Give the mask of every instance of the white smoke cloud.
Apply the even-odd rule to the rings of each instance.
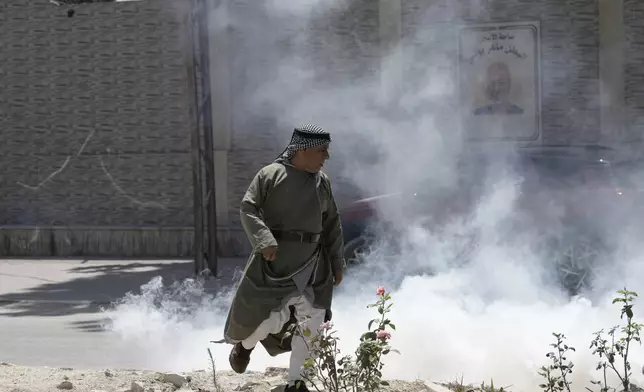
[[[515,156],[511,145],[483,180],[470,212],[426,224],[384,204],[379,212],[402,233],[401,246],[392,252],[384,238],[373,247],[364,265],[349,271],[334,300],[334,323],[340,332],[342,351],[351,353],[373,313],[365,305],[375,300],[375,287],[384,284],[392,293],[394,304],[392,319],[397,326],[392,343],[402,354],[388,356],[385,376],[392,378],[450,381],[462,375],[465,382],[490,382],[519,391],[539,390],[538,368],[548,363],[545,354],[551,350],[552,332],[563,332],[577,351],[569,357],[576,363],[572,378],[574,391],[582,391],[601,375],[595,371],[596,360],[587,349],[595,331],[620,323],[618,306],[609,303],[614,291],[623,287],[641,291],[644,287],[644,269],[636,230],[625,224],[610,234],[617,240],[616,263],[599,270],[594,290],[571,299],[554,279],[552,258],[534,221],[518,213],[521,179],[512,169]],[[381,62],[372,59],[363,64],[378,64],[379,72],[366,66],[357,74],[352,60],[328,57],[330,53],[342,54],[340,42],[329,26],[325,35],[319,27],[321,15],[350,12],[350,2],[270,0],[266,14],[251,21],[250,32],[272,34],[264,51],[275,62],[261,83],[239,104],[248,115],[270,115],[286,139],[294,124],[313,121],[330,130],[334,136],[329,172],[335,179],[336,193],[343,193],[342,187],[357,189],[361,195],[398,193],[430,184],[431,189],[455,189],[458,160],[467,148],[457,127],[451,100],[455,88],[449,59],[443,51],[425,53],[409,42],[402,43]],[[198,287],[163,289],[161,281],[155,281],[144,287],[142,296],[130,296],[108,312],[115,333],[142,350],[145,367],[180,369],[205,367],[207,341],[220,339],[232,291],[210,296],[197,295]],[[560,207],[555,204],[540,213],[551,236],[564,238]],[[262,370],[267,366],[287,366],[288,356],[271,358],[260,348],[253,353],[250,369]],[[644,382],[639,370],[644,362],[644,351],[637,345],[631,353],[635,381]],[[243,21],[219,7],[213,18],[243,30]],[[346,34],[361,53],[378,51],[355,31]],[[219,369],[228,369],[228,346],[213,346]],[[469,16],[483,12],[480,6],[468,8]],[[426,31],[419,31],[413,40],[433,36]],[[337,75],[343,70],[354,73],[350,78]],[[469,262],[462,267],[457,264],[466,255]],[[641,304],[635,307],[636,316],[644,309]],[[261,39],[252,35],[247,40]]]

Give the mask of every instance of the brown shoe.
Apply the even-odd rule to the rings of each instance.
[[[290,384],[285,387],[284,392],[310,392],[306,385],[303,381],[299,380],[295,382],[295,385]]]
[[[232,369],[237,373],[241,374],[245,372],[250,361],[250,355],[253,349],[245,349],[241,343],[236,343],[233,347],[230,353],[229,358],[229,362]]]

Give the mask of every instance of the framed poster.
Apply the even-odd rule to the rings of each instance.
[[[541,134],[541,88],[540,49],[540,22],[516,22],[465,26],[460,29],[458,39],[458,73],[461,120],[463,130],[469,139],[492,140],[539,141]]]

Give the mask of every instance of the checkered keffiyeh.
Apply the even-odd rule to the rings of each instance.
[[[295,128],[290,142],[283,153],[277,158],[277,161],[290,161],[293,157],[296,151],[303,149],[315,147],[328,144],[331,142],[330,134],[320,127],[313,124],[307,124],[296,128]]]

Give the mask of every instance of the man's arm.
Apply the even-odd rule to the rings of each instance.
[[[332,191],[330,181],[325,174],[323,180],[328,196],[328,209],[323,215],[323,236],[324,240],[323,244],[332,266],[332,271],[337,278],[340,273],[340,280],[342,272],[346,265],[344,257],[344,245],[343,232],[339,212]]]
[[[241,222],[244,229],[251,243],[254,252],[258,252],[268,248],[277,246],[277,242],[262,218],[261,212],[264,202],[271,187],[264,175],[264,171],[260,171],[255,176],[242,199],[240,210]]]

